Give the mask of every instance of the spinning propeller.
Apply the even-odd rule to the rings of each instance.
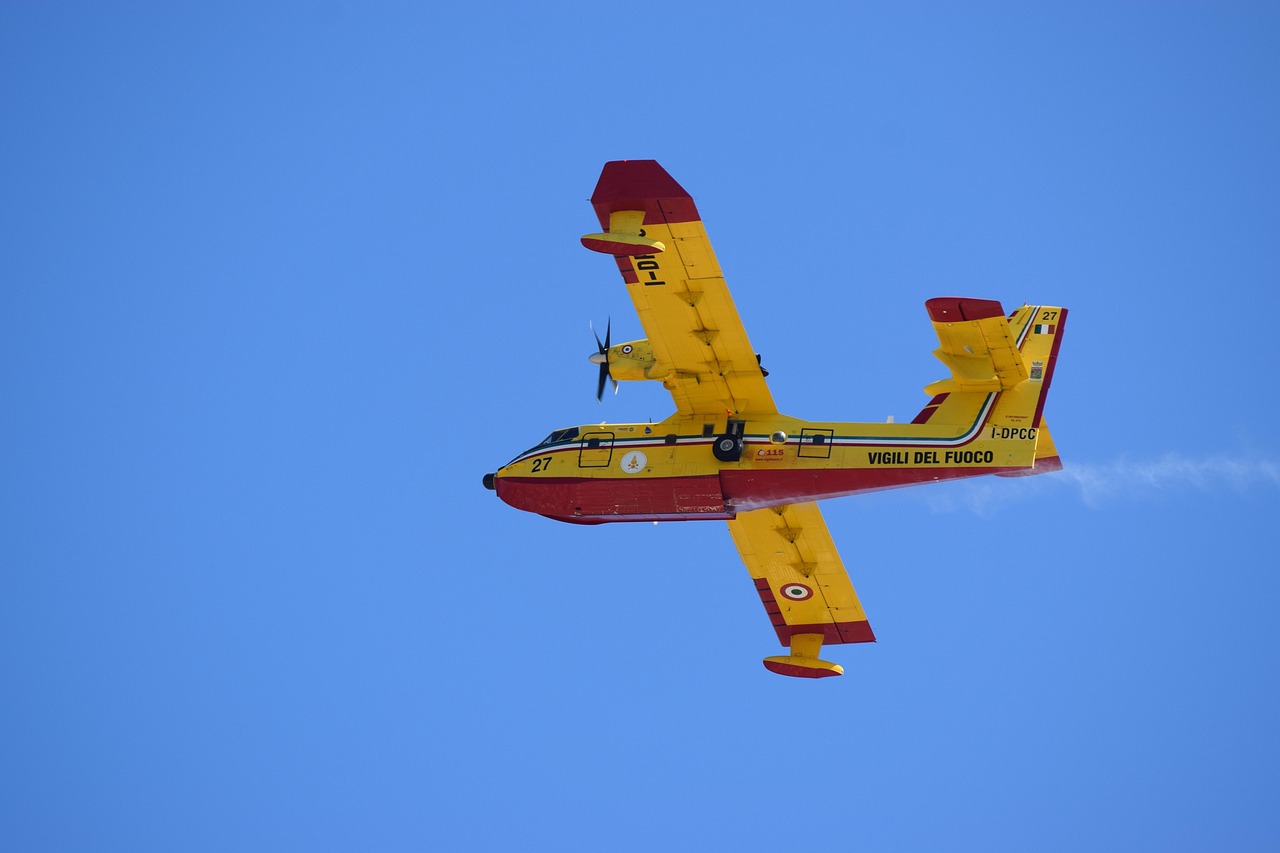
[[[589,356],[589,361],[600,366],[597,390],[597,398],[598,402],[602,400],[603,393],[607,378],[612,382],[615,395],[618,390],[618,381],[610,376],[608,357],[610,342],[611,320],[607,322],[605,339],[602,344],[599,337],[594,331],[594,326],[590,325],[597,343],[597,352]]]

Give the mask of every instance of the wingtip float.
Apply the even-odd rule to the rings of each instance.
[[[693,199],[655,160],[607,162],[590,200],[603,230],[580,238],[584,247],[613,257],[648,337],[618,345],[599,341],[591,363],[601,366],[599,395],[605,381],[660,381],[673,396],[676,412],[659,423],[595,424],[560,428],[483,480],[506,504],[557,520],[581,524],[673,520],[725,520],[779,640],[791,653],[764,658],[767,670],[792,677],[821,678],[843,674],[842,666],[818,658],[824,645],[872,642],[876,639],[817,505],[819,500],[897,487],[986,475],[1023,476],[1059,470],[1062,462],[1042,416],[1068,312],[1066,308],[1028,304],[1007,315],[997,300],[949,297],[930,299],[925,307],[941,345],[933,352],[951,375],[925,387],[930,400],[910,423],[805,421],[779,413],[728,290]]]

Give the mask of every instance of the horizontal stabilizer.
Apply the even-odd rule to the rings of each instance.
[[[926,306],[941,345],[933,354],[951,371],[951,377],[931,384],[924,389],[931,395],[954,392],[996,392],[1011,389],[1029,377],[1014,334],[998,301],[944,297],[927,300]]]

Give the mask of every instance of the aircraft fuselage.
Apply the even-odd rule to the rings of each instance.
[[[992,423],[993,396],[968,425],[809,422],[779,415],[704,423],[702,419],[677,416],[658,424],[597,424],[559,430],[485,479],[504,502],[521,509],[571,523],[728,519],[750,510],[938,481],[992,474],[1031,473],[1036,451],[1036,428]],[[1042,460],[1035,473],[1045,471],[1050,461]]]

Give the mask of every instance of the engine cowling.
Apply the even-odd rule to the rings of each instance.
[[[662,378],[654,373],[656,362],[651,344],[646,339],[622,343],[609,347],[607,362],[610,376],[616,381],[630,381]]]

